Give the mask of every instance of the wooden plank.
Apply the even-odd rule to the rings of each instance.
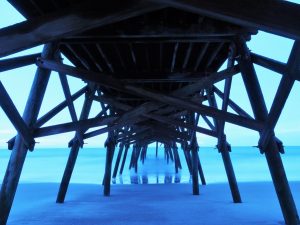
[[[286,1],[278,1],[262,0],[258,2],[250,0],[212,0],[208,1],[204,0],[153,0],[151,1],[167,4],[172,7],[199,14],[246,27],[250,27],[293,39],[299,39],[300,35],[299,26],[300,28],[300,5]]]
[[[12,26],[0,29],[0,57],[12,54],[25,49],[31,48],[38,45],[60,39],[63,37],[76,34],[90,29],[102,26],[120,21],[149,12],[163,8],[164,6],[149,2],[136,0],[123,2],[112,0],[106,4],[102,4],[98,7],[94,5],[91,7],[87,1],[70,9],[62,10],[54,13],[36,17]]]

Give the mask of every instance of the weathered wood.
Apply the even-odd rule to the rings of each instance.
[[[119,150],[115,164],[115,166],[113,172],[113,176],[111,177],[116,178],[117,173],[119,166],[119,165],[121,158],[124,147],[124,144],[122,143],[120,143],[119,148]]]
[[[15,142],[14,149],[12,150],[10,158],[6,172],[2,183],[0,195],[0,224],[5,225],[7,221],[14,198],[27,152],[27,148],[21,136],[17,135]],[[23,115],[23,119],[27,125],[27,126],[32,127],[35,123],[37,119],[42,102],[48,82],[50,75],[50,71],[44,69],[38,68],[31,88],[30,94],[27,101]],[[56,44],[49,44],[44,47],[43,51],[42,56],[46,58],[51,58],[54,56],[56,49]]]
[[[38,119],[34,125],[34,128],[38,128],[45,124],[47,122],[60,112],[66,107],[67,107],[67,99],[56,106],[51,110]],[[71,100],[74,101],[84,94],[86,92],[87,88],[87,86],[74,93],[71,97]],[[14,145],[15,139],[17,137],[12,137],[8,142],[8,149],[11,150],[12,150]]]
[[[198,162],[198,170],[200,178],[202,185],[206,185],[206,182],[204,174],[200,160],[199,155],[197,152]]]
[[[63,133],[73,131],[80,129],[86,130],[93,127],[101,126],[109,124],[117,119],[117,117],[108,116],[108,117],[95,118],[83,120],[80,120],[76,122],[63,123],[61,124],[44,127],[35,129],[33,133],[34,137],[41,137],[46,136]]]
[[[48,42],[60,39],[66,36],[82,32],[96,27],[100,27],[109,24],[120,21],[149,12],[163,8],[164,6],[142,1],[135,0],[127,2],[113,1],[107,4],[103,4],[99,7],[95,6],[89,6],[89,3],[85,2],[75,7],[34,18],[6,28],[0,29],[0,57],[1,57]]]
[[[222,156],[222,158],[226,173],[230,188],[234,204],[235,203],[241,203],[241,198],[239,190],[236,179],[235,173],[232,165],[231,158],[229,152],[231,151],[231,147],[229,143],[227,142],[225,133],[224,132],[225,122],[223,121],[214,121],[215,123],[215,128],[217,129],[218,137],[218,142],[217,147]],[[232,78],[227,78],[225,81],[223,101],[222,102],[222,109],[223,111],[227,111],[228,107],[232,80]],[[236,54],[236,50],[234,46],[232,45],[231,44],[228,58],[227,67],[231,67],[234,66],[234,59]],[[212,91],[212,104],[217,108],[217,104],[216,100],[215,95]]]
[[[75,141],[73,141],[68,159],[61,182],[59,189],[59,190],[56,201],[58,203],[63,203],[65,199],[66,194],[70,181],[72,174],[77,158],[80,146],[81,146],[81,141],[78,141],[76,137],[78,136],[75,133]],[[88,118],[92,104],[92,99],[88,94],[85,98],[80,117],[80,121]],[[76,132],[82,132],[79,128]],[[90,94],[94,94],[92,90]],[[93,89],[92,86],[91,89]]]
[[[31,130],[29,128],[20,115],[18,111],[4,87],[1,81],[0,82],[0,105],[3,110],[15,128],[18,132],[19,135],[21,135],[25,145],[29,150],[33,150],[34,149],[35,141],[33,138]]]
[[[180,35],[173,35],[175,36],[167,35],[163,35],[155,34],[148,37],[143,37],[127,36],[121,37],[111,36],[101,37],[70,38],[62,40],[62,44],[66,45],[69,44],[83,44],[81,43],[88,44],[108,44],[112,43],[125,44],[130,44],[153,43],[157,44],[162,43],[177,43],[175,42],[186,43],[227,43],[232,42],[235,36],[229,36],[225,35],[221,36],[216,36],[212,35],[212,36],[207,35],[207,36],[195,33],[190,35],[188,33],[186,36]],[[136,60],[134,51],[132,51],[132,61]]]
[[[124,167],[125,164],[128,151],[128,150],[130,146],[129,144],[125,144],[125,151],[124,152],[122,161],[119,174],[122,175]]]
[[[1,60],[0,61],[0,72],[2,72],[29,65],[34,64],[35,64],[37,58],[41,56],[41,54],[39,53],[37,54],[35,54],[23,56],[12,58]]]
[[[193,195],[199,195],[199,189],[198,172],[198,147],[196,139],[196,136],[194,136],[190,148],[191,146],[192,162],[192,172],[193,190]]]
[[[294,39],[299,39],[300,35],[299,26],[300,17],[299,16],[300,6],[297,4],[285,1],[273,1],[263,0],[259,2],[259,8],[256,1],[248,0],[238,1],[240,0],[213,0],[209,1],[201,0],[151,0],[160,3],[165,3],[172,7],[195,13],[236,24],[246,27],[251,27],[268,32]],[[264,10],[269,9],[271,10]]]
[[[292,89],[293,85],[295,81],[295,78],[300,76],[300,63],[299,65],[300,57],[300,41],[295,41],[294,45],[291,52],[287,65],[288,70],[286,71],[285,76],[283,76],[281,80],[277,91],[270,110],[266,123],[267,124],[264,130],[262,131],[260,140],[259,141],[259,145],[263,150],[269,141],[274,135],[273,131],[276,125],[289,95]]]
[[[286,224],[291,225],[295,225],[299,223],[299,218],[296,207],[288,182],[278,148],[278,146],[274,138],[271,138],[267,146],[263,149],[262,149],[265,153],[266,158],[277,195]],[[251,105],[256,119],[262,121],[266,121],[268,114],[267,109],[254,67],[250,59],[250,54],[245,43],[243,39],[239,39],[237,43],[239,52],[240,52],[241,56],[239,60],[239,64],[241,68],[243,81],[244,81]]]
[[[116,144],[114,139],[113,132],[109,132],[108,137],[106,141],[105,146],[107,149],[106,157],[105,170],[103,182],[104,187],[103,192],[104,196],[110,196],[110,192],[111,174],[111,168]]]
[[[252,62],[263,67],[271,70],[277,73],[281,74],[285,74],[287,70],[287,66],[286,63],[280,62],[270,58],[253,53],[251,53],[251,56]]]

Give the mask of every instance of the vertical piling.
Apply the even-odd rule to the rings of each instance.
[[[59,189],[59,190],[56,201],[58,203],[63,203],[65,199],[66,194],[70,181],[74,168],[77,158],[82,141],[83,140],[78,140],[78,137],[82,135],[80,133],[83,131],[76,131],[75,137],[74,137],[70,152],[66,166],[64,172]],[[94,89],[89,91],[91,92],[86,94],[85,99],[80,117],[80,121],[81,120],[87,119],[92,105],[93,99],[91,95],[94,93]]]
[[[115,142],[113,132],[109,132],[108,137],[105,143],[105,146],[107,150],[106,157],[105,172],[103,182],[104,187],[104,191],[103,192],[104,196],[110,196],[111,175],[111,170],[113,158],[116,143]]]
[[[129,144],[125,144],[125,151],[124,152],[122,161],[119,174],[122,175],[124,167],[125,164],[128,151],[130,145]]]
[[[117,173],[119,166],[119,165],[121,158],[124,147],[124,144],[122,143],[120,143],[119,148],[119,150],[116,161],[113,173],[113,176],[111,177],[116,178]]]
[[[265,148],[260,150],[265,153],[265,155],[274,185],[281,208],[285,221],[287,225],[294,225],[299,224],[299,218],[296,207],[288,182],[284,168],[276,141],[274,135],[265,147]],[[237,40],[237,44],[240,55],[239,60],[239,65],[241,69],[243,79],[253,111],[256,120],[261,121],[266,121],[268,114],[267,108],[265,103],[260,85],[253,64],[251,60],[250,53],[247,47],[245,40],[241,38]]]
[[[17,134],[15,141],[5,175],[2,183],[0,195],[0,224],[5,225],[7,221],[12,205],[19,181],[27,153],[28,149],[25,145],[23,140],[21,136]],[[28,99],[26,105],[23,115],[23,118],[26,124],[31,128],[35,123],[37,119],[42,103],[46,89],[50,76],[51,71],[46,69],[38,68],[36,72],[35,76]],[[43,49],[42,58],[53,59],[57,48],[56,44],[52,43],[50,44],[46,44]]]

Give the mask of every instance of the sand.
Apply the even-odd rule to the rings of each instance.
[[[56,225],[60,224],[73,225],[86,224],[91,225],[98,224],[109,225],[128,224],[132,225],[151,224],[201,224],[205,225],[220,224],[225,225],[284,224],[283,218],[272,183],[268,182],[255,182],[251,183],[240,183],[239,185],[243,203],[239,204],[233,204],[227,183],[214,184],[210,184],[200,187],[201,194],[198,197],[191,194],[192,188],[190,184],[175,184],[121,185],[112,185],[111,197],[102,197],[102,186],[98,185],[80,184],[71,184],[71,185],[64,204],[59,204],[55,203],[56,195],[59,185],[58,183],[21,183],[18,188],[14,204],[9,219],[8,224],[13,225],[23,225],[27,224],[34,225],[48,224]],[[300,208],[300,182],[290,182],[296,203]]]

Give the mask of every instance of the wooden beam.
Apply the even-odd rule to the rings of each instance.
[[[199,14],[246,27],[250,27],[293,39],[299,39],[300,35],[299,26],[300,28],[300,13],[299,15],[300,5],[286,1],[279,1],[261,0],[258,5],[257,1],[245,0],[241,1],[237,0],[213,0],[209,1],[203,0],[151,0],[154,2],[165,3],[172,7]]]
[[[35,129],[33,133],[34,137],[41,137],[46,136],[63,133],[73,131],[80,130],[84,130],[95,127],[107,125],[117,119],[117,117],[113,117],[109,116],[108,117],[94,118],[92,119],[80,120],[76,122],[62,123],[63,124],[53,125],[49,126]]]
[[[190,35],[189,34],[177,36],[174,37],[170,35],[167,36],[153,35],[142,37],[111,37],[94,37],[87,38],[89,37],[81,38],[73,38],[63,39],[61,43],[65,45],[72,44],[109,44],[107,43],[116,44],[126,44],[149,43],[174,43],[178,42],[183,43],[225,43],[232,42],[235,36],[206,36],[199,34]]]
[[[105,147],[107,148],[106,156],[105,171],[103,181],[103,185],[104,187],[103,192],[104,196],[110,196],[111,170],[112,164],[115,148],[116,143],[113,136],[113,132],[109,132],[108,137],[105,143]]]
[[[66,9],[38,17],[33,18],[15,25],[0,29],[0,57],[12,54],[25,49],[31,48],[38,45],[60,39],[67,36],[72,35],[94,28],[117,22],[163,8],[164,6],[144,1],[135,0],[129,1],[117,1],[113,0],[106,4],[102,4],[98,7],[94,5],[92,6],[85,2],[70,9]]]
[[[262,149],[265,154],[266,158],[273,182],[277,195],[286,224],[299,224],[299,218],[296,207],[288,182],[279,151],[278,146],[273,135],[266,147]],[[254,113],[255,119],[262,121],[266,121],[268,117],[268,113],[267,109],[260,86],[253,64],[249,56],[250,54],[245,41],[242,37],[237,41],[238,50],[241,56],[239,59],[239,65],[241,66],[242,76],[249,98]]]
[[[14,149],[12,150],[7,169],[2,183],[0,195],[0,224],[5,225],[7,221],[12,205],[25,160],[28,150],[21,136],[17,135],[15,142]],[[43,99],[47,85],[49,80],[51,71],[39,68],[38,68],[35,76],[25,108],[23,115],[23,119],[26,124],[31,125],[36,122]],[[41,55],[46,58],[53,58],[57,48],[56,44],[46,44]]]
[[[79,150],[82,145],[81,141],[78,141],[77,137],[82,135],[85,131],[83,131],[79,129],[77,129],[75,134],[75,138],[73,138],[73,142],[72,143],[70,152],[66,166],[64,172],[60,185],[56,201],[58,203],[63,203],[65,199],[66,194],[70,181],[74,168],[76,161],[78,156]],[[89,84],[87,87],[87,94],[88,92],[87,96],[86,94],[79,121],[80,120],[84,120],[88,119],[93,100],[92,101],[91,95],[94,95],[95,90],[94,89],[94,85]],[[76,134],[79,133],[79,135]]]
[[[47,113],[43,115],[43,116],[38,119],[34,126],[36,128],[38,128],[45,124],[47,122],[60,112],[66,107],[68,106],[68,104],[67,100],[65,100],[59,104],[52,109]],[[85,93],[87,92],[87,86],[86,86],[79,90],[71,96],[71,99],[73,102]]]
[[[39,53],[37,54],[35,54],[23,56],[12,58],[1,60],[0,61],[0,72],[2,72],[25,66],[32,65],[30,64],[35,64],[37,58],[41,56],[41,54]]]
[[[252,62],[263,67],[271,70],[277,73],[284,75],[288,69],[286,63],[280,62],[270,58],[253,53],[251,53],[251,56]]]
[[[0,105],[3,110],[15,128],[22,137],[26,147],[32,150],[34,149],[35,141],[33,138],[32,133],[30,129],[24,121],[20,115],[18,111],[5,89],[1,81],[0,82]]]
[[[285,104],[291,91],[295,81],[295,77],[300,77],[300,41],[295,41],[294,45],[291,52],[287,65],[288,70],[282,78],[277,91],[269,113],[266,122],[266,127],[262,132],[261,137],[259,142],[259,146],[264,149],[274,134],[274,129],[278,121]]]
[[[82,74],[89,80],[99,83],[102,85],[127,93],[133,94],[147,98],[166,104],[181,108],[185,108],[189,110],[208,115],[208,116],[217,117],[223,120],[252,129],[257,130],[261,130],[263,125],[259,122],[230,113],[225,113],[220,110],[212,109],[204,105],[197,105],[193,102],[191,102],[169,95],[161,94],[128,84],[125,84],[116,79],[111,76],[101,76],[97,73],[75,68],[71,66],[64,65],[50,60],[38,59],[37,65],[43,68],[48,68],[58,72],[62,72],[77,77],[82,78]],[[235,65],[235,67],[213,74],[206,79],[204,78],[203,82],[198,82],[184,87],[184,88],[174,91],[171,95],[177,95],[182,94],[186,95],[200,90],[209,84],[211,85],[214,83],[238,73],[239,69]]]

